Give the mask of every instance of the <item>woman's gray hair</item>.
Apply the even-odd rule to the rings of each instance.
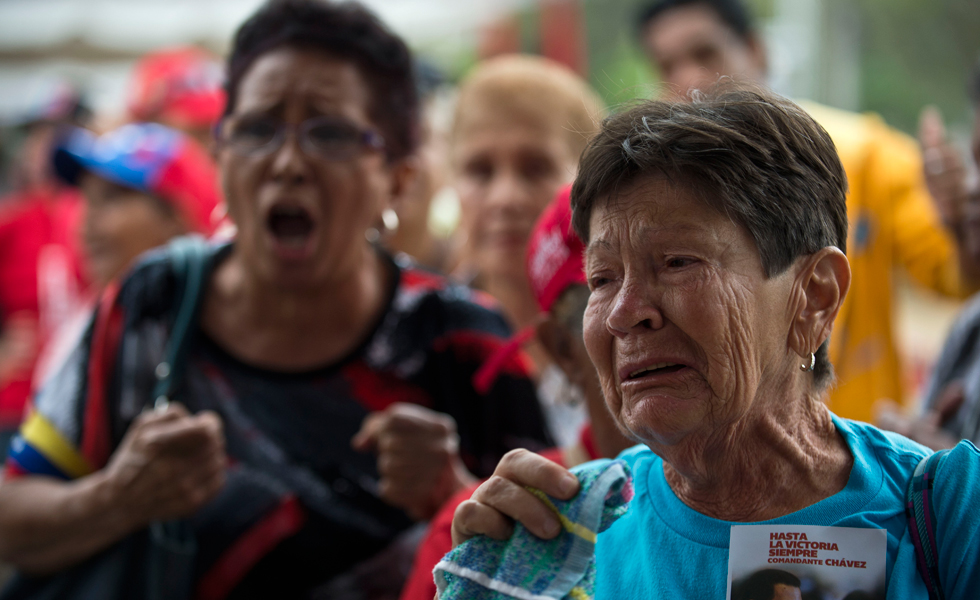
[[[603,121],[601,130],[584,151],[571,195],[574,231],[588,243],[590,217],[595,206],[615,198],[619,191],[645,177],[665,177],[698,190],[705,201],[745,227],[756,243],[767,278],[783,273],[797,258],[833,245],[846,253],[847,221],[845,173],[830,136],[803,109],[786,99],[758,87],[724,83],[705,94],[697,93],[690,102],[644,101]],[[822,388],[834,377],[825,342],[818,351],[814,374],[816,384]]]

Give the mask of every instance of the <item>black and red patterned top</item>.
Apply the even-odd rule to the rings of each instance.
[[[192,411],[214,410],[223,418],[230,465],[225,490],[192,519],[197,537],[198,598],[303,597],[325,582],[353,572],[370,573],[342,584],[356,589],[386,575],[367,560],[383,554],[414,523],[402,512],[378,498],[375,456],[354,451],[349,443],[367,415],[398,401],[419,404],[451,415],[457,423],[462,458],[474,475],[488,477],[504,452],[519,447],[538,449],[551,445],[524,356],[516,353],[503,367],[485,395],[474,390],[473,375],[511,336],[507,325],[488,297],[407,263],[384,255],[394,282],[386,310],[358,348],[336,363],[303,373],[280,373],[245,364],[200,332],[193,339],[179,400]],[[172,265],[165,251],[149,256],[126,280],[110,305],[103,301],[85,338],[51,381],[35,396],[33,410],[12,445],[7,477],[34,473],[72,479],[103,467],[134,417],[151,402],[155,367],[163,359],[175,294]],[[225,259],[231,245],[211,246],[213,264]],[[92,385],[104,385],[104,402],[93,401]]]

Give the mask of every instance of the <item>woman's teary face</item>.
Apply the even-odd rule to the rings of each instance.
[[[790,272],[767,280],[754,241],[745,229],[703,202],[692,189],[656,177],[638,181],[614,199],[600,199],[592,212],[586,258],[586,273],[592,292],[585,317],[585,343],[597,369],[606,402],[621,429],[656,449],[711,436],[744,417],[768,389],[779,389],[781,376],[794,368],[787,340],[790,321],[789,296],[792,284]]]
[[[527,241],[536,219],[561,187],[574,176],[576,158],[569,149],[564,132],[556,128],[539,127],[531,128],[489,115],[482,118],[472,117],[471,122],[458,136],[454,149],[455,183],[461,202],[462,216],[461,229],[466,236],[467,256],[478,272],[487,275],[526,278],[524,264]]]
[[[218,162],[230,214],[238,229],[236,248],[259,277],[268,282],[289,287],[316,285],[343,277],[360,268],[365,246],[364,231],[377,223],[392,194],[392,170],[381,151],[366,148],[340,160],[312,155],[301,147],[294,128],[279,148],[263,156],[246,156],[222,141],[219,145]],[[223,122],[223,131],[239,123],[259,119],[296,126],[313,117],[330,117],[364,130],[377,130],[369,115],[370,91],[355,64],[313,51],[281,48],[260,56],[241,78],[233,114]]]

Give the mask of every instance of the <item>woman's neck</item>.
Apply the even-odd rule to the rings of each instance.
[[[386,264],[373,248],[366,248],[362,268],[352,269],[316,286],[291,289],[260,279],[235,252],[217,267],[205,301],[202,326],[206,333],[237,358],[255,366],[287,371],[302,371],[332,363],[346,356],[363,340],[384,309],[391,290]]]
[[[843,438],[835,427],[829,411],[815,394],[768,404],[759,413],[705,439],[690,443],[675,453],[664,451],[664,474],[677,497],[694,510],[711,517],[727,521],[748,522],[772,519],[800,510],[840,491],[845,487],[853,464],[853,458]]]

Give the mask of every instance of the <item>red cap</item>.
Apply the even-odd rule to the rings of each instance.
[[[190,137],[174,129],[155,123],[132,123],[99,136],[80,128],[71,129],[59,143],[53,156],[55,171],[67,184],[76,185],[81,172],[87,171],[124,186],[156,195],[175,206],[189,228],[207,235],[211,234],[219,224],[222,208],[217,169],[207,152]]]
[[[164,120],[175,126],[198,128],[209,128],[220,119],[225,105],[225,93],[221,86],[223,74],[221,64],[209,54],[198,48],[187,47],[160,51],[146,55],[137,64],[130,89],[128,105],[133,120]]]
[[[572,215],[570,204],[571,185],[561,188],[555,198],[543,212],[536,223],[529,239],[526,263],[526,269],[530,280],[532,291],[542,311],[548,311],[561,294],[572,284],[584,284],[586,280],[584,272],[584,245],[571,228]]]

